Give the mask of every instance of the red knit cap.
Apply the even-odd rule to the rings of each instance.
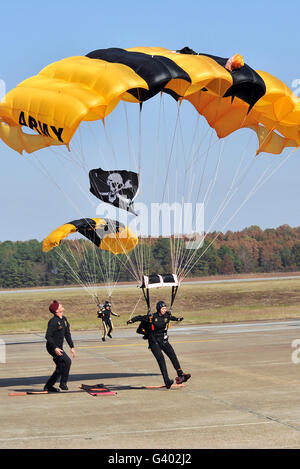
[[[49,309],[49,311],[54,314],[55,314],[59,306],[59,302],[56,300],[52,300],[54,301],[50,304]]]

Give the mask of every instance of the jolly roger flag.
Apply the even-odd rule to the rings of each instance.
[[[139,186],[139,174],[124,170],[117,170],[105,171],[100,168],[90,170],[89,174],[90,184],[90,192],[104,202],[108,203],[132,213],[136,215],[134,211],[133,202],[138,192]]]

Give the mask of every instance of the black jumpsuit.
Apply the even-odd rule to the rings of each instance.
[[[105,340],[106,333],[110,338],[113,327],[113,325],[110,316],[111,315],[118,317],[119,317],[119,315],[115,313],[112,312],[110,308],[108,309],[104,307],[102,309],[97,312],[97,314],[98,318],[102,319],[103,327],[102,340]]]
[[[47,382],[44,388],[49,388],[53,387],[58,378],[60,378],[60,384],[66,384],[68,380],[71,364],[71,360],[67,354],[63,350],[63,354],[60,356],[55,353],[55,348],[63,349],[63,343],[65,338],[70,348],[74,348],[74,346],[71,335],[70,330],[70,326],[65,315],[61,318],[55,315],[54,317],[49,320],[47,329],[45,337],[47,341],[46,348],[48,352],[53,358],[54,363],[56,364],[56,368],[54,372]]]
[[[158,312],[154,313],[153,315],[137,316],[131,319],[131,322],[141,321],[142,324],[145,330],[145,338],[148,337],[149,346],[158,363],[161,372],[166,386],[169,387],[171,383],[168,374],[165,359],[162,351],[169,357],[176,371],[178,376],[183,376],[183,372],[175,352],[168,340],[168,336],[167,332],[169,323],[171,321],[181,321],[182,318],[178,318],[173,315],[168,311],[163,315]]]

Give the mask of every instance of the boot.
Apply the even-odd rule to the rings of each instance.
[[[182,374],[184,375],[177,376],[176,379],[176,384],[182,384],[182,383],[187,381],[191,376],[190,374]]]
[[[44,391],[47,391],[49,393],[53,393],[60,392],[60,389],[58,389],[53,386],[48,386],[50,387],[45,386],[44,389]]]
[[[166,388],[169,389],[170,389],[172,385],[174,382],[173,380],[169,380],[167,384],[166,383]]]

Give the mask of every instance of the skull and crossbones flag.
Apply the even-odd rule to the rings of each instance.
[[[113,205],[136,215],[133,205],[133,201],[138,192],[139,186],[139,174],[124,170],[117,170],[105,171],[100,168],[90,170],[89,174],[90,184],[90,192],[102,201]]]

